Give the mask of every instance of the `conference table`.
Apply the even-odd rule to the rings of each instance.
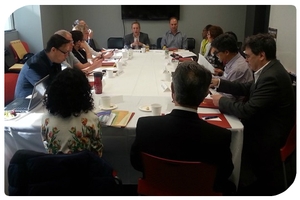
[[[102,126],[102,141],[104,146],[103,159],[110,163],[117,172],[124,184],[137,184],[138,178],[142,176],[141,172],[137,171],[131,166],[130,159],[130,149],[135,137],[135,129],[138,118],[144,116],[151,116],[152,112],[146,112],[140,109],[141,106],[149,106],[153,103],[158,103],[162,105],[162,114],[168,114],[175,107],[172,101],[170,87],[170,81],[164,81],[164,74],[166,71],[171,72],[175,70],[176,66],[171,61],[170,57],[166,58],[164,50],[151,50],[145,53],[135,50],[131,59],[120,58],[123,52],[115,52],[115,60],[123,62],[123,70],[119,72],[116,68],[108,67],[106,68],[102,67],[96,70],[114,70],[115,72],[112,78],[104,76],[103,81],[103,90],[102,94],[96,94],[92,90],[95,107],[94,112],[100,111],[100,100],[101,96],[110,96],[112,103],[116,106],[116,110],[126,110],[135,113],[127,126],[122,128],[107,126]],[[23,113],[13,120],[4,121],[5,143],[5,165],[6,173],[11,158],[18,149],[28,149],[41,152],[46,152],[42,140],[40,131],[41,127],[41,118],[43,113],[47,112],[45,106],[41,104],[28,113]],[[234,165],[234,169],[230,178],[237,186],[239,179],[241,154],[243,143],[243,125],[236,117],[224,114],[225,117],[232,128],[227,128],[232,131],[232,139],[231,143],[232,159]],[[219,109],[198,107],[198,113],[220,113]],[[92,82],[93,76],[87,78]],[[6,192],[7,190],[7,178],[6,176]],[[212,90],[213,94],[216,91]]]

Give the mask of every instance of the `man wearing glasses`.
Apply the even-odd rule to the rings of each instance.
[[[33,56],[29,58],[20,71],[15,90],[15,98],[24,98],[31,94],[35,83],[44,77],[48,75],[50,83],[56,75],[61,71],[61,63],[65,60],[69,53],[70,49],[70,43],[73,41],[68,40],[60,35],[55,34],[48,40],[46,48]]]

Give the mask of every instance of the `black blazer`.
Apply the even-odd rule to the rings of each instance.
[[[264,177],[268,180],[272,181],[272,178],[276,176],[273,173],[282,171],[280,170],[281,164],[279,150],[284,144],[288,134],[295,122],[296,111],[295,102],[295,94],[293,90],[291,80],[286,70],[278,60],[272,60],[262,71],[255,84],[254,81],[247,83],[238,83],[221,80],[218,91],[229,93],[240,94],[247,96],[249,100],[246,102],[233,102],[232,100],[222,97],[219,102],[219,107],[220,111],[236,116],[241,119],[244,126],[244,138],[242,158],[242,163],[244,162],[255,164],[251,168],[257,172],[256,176]],[[250,167],[248,163],[246,167]]]
[[[226,190],[225,187],[235,185],[232,183],[228,184],[228,179],[232,172],[233,166],[230,147],[231,137],[231,133],[229,130],[212,125],[199,118],[197,113],[175,109],[171,113],[164,116],[160,116],[142,117],[138,119],[136,130],[136,137],[134,143],[132,144],[130,157],[132,165],[136,170],[143,171],[142,163],[141,159],[140,152],[145,152],[157,156],[170,159],[190,161],[198,161],[216,164],[218,168],[217,174],[215,182],[216,187],[216,191],[222,191]]]
[[[146,44],[150,45],[150,41],[148,35],[148,34],[141,32],[140,31],[139,42],[140,42],[146,45],[148,45]],[[131,34],[125,35],[124,39],[125,43],[125,45],[127,45],[129,47],[131,43],[135,42],[134,41],[134,37],[132,32]]]

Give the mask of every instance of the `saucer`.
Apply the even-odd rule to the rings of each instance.
[[[146,106],[141,106],[138,108],[142,111],[147,112],[151,112],[152,110],[151,111],[151,106],[150,106],[144,105]]]
[[[102,110],[112,110],[117,108],[118,106],[115,104],[110,104],[112,105],[108,108],[101,107],[103,106],[101,105],[98,107]]]
[[[17,113],[15,116],[10,114],[4,115],[4,120],[6,121],[15,119],[19,117],[21,115]]]

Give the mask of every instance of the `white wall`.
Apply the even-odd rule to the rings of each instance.
[[[272,5],[271,8],[270,14],[269,27],[273,28],[278,29],[277,34],[277,57],[285,67],[289,71],[296,73],[296,7],[291,5]]]

